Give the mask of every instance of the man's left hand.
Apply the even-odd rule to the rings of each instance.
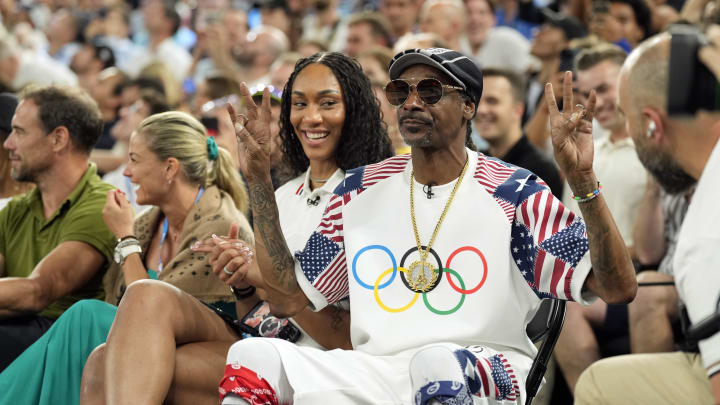
[[[572,86],[572,72],[565,72],[563,87],[563,110],[559,111],[555,98],[552,84],[546,84],[545,93],[545,98],[549,111],[551,131],[551,137],[555,158],[572,187],[575,179],[581,182],[593,177],[593,165],[594,141],[592,131],[592,120],[595,112],[596,96],[593,90],[590,95],[586,107],[580,104],[574,105]]]

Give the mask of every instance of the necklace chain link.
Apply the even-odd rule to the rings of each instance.
[[[327,178],[323,179],[317,179],[312,177],[312,172],[310,172],[309,177],[312,182],[319,183],[325,183],[329,180],[332,175]]]

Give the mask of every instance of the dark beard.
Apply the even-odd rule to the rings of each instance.
[[[33,182],[35,178],[34,173],[32,173],[26,170],[24,171],[20,170],[16,171],[15,170],[11,170],[11,177],[17,182]]]
[[[644,151],[640,148],[636,148],[639,159],[643,165],[651,174],[665,191],[670,194],[677,194],[684,193],[696,184],[696,180],[684,171],[671,157],[660,151]]]
[[[251,54],[247,52],[243,51],[244,52],[233,52],[233,59],[239,64],[245,67],[250,66],[254,63],[255,58],[256,54]]]

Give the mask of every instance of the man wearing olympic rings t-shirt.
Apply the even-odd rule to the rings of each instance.
[[[413,152],[349,171],[329,202],[323,218],[302,252],[289,252],[280,233],[265,149],[257,142],[266,131],[270,105],[264,100],[260,109],[249,101],[248,122],[236,122],[236,135],[253,160],[246,169],[255,221],[257,260],[274,314],[289,317],[307,306],[317,310],[345,298],[350,298],[352,351],[336,350],[325,352],[273,339],[256,338],[239,341],[229,351],[225,377],[219,386],[223,404],[434,404],[491,404],[525,402],[524,382],[536,351],[524,331],[543,297],[590,302],[597,296],[612,304],[632,300],[637,287],[630,259],[601,194],[601,187],[592,170],[592,120],[595,104],[594,93],[586,106],[572,105],[571,74],[565,75],[563,112],[557,109],[551,85],[545,89],[550,110],[555,156],[577,198],[584,219],[564,208],[541,179],[528,171],[467,149],[469,126],[482,92],[482,75],[475,63],[460,53],[445,49],[412,50],[397,54],[390,65],[391,82],[384,88],[389,102],[396,106],[402,136]]]

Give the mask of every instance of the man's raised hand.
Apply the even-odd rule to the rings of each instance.
[[[555,98],[552,84],[547,83],[545,89],[545,100],[548,106],[551,130],[551,137],[555,158],[571,185],[573,179],[581,180],[593,175],[593,156],[594,150],[592,128],[592,122],[595,110],[596,96],[593,89],[588,99],[587,106],[573,105],[572,72],[565,72],[563,87],[563,110],[559,111]]]

